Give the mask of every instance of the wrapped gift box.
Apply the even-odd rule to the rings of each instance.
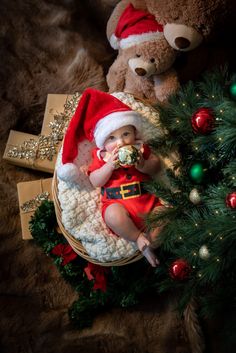
[[[22,234],[22,238],[25,240],[33,239],[29,229],[29,223],[35,211],[42,201],[47,200],[52,200],[51,186],[52,182],[52,178],[48,178],[46,179],[42,179],[34,181],[25,182],[21,182],[17,184],[18,197],[21,223]]]
[[[55,134],[58,139],[62,140],[64,135],[65,130],[70,120],[74,113],[79,101],[80,95],[78,92],[73,95],[61,94],[48,94],[43,123],[41,133],[43,135]]]
[[[10,163],[20,166],[33,169],[39,170],[53,174],[57,156],[64,134],[69,122],[75,111],[81,94],[77,93],[73,95],[59,94],[48,94],[41,134],[39,136],[11,130],[9,136],[3,158]]]
[[[71,96],[69,96],[66,94],[48,94],[47,99],[43,122],[41,132],[42,135],[49,135],[52,131],[52,125],[55,121],[55,118],[59,117],[63,115],[65,111],[65,105],[67,101]]]
[[[3,158],[5,160],[12,164],[28,168],[39,170],[53,174],[55,166],[56,158],[59,148],[59,144],[54,141],[48,136],[39,136],[11,130],[8,139]]]

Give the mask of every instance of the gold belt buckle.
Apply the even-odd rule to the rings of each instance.
[[[124,184],[120,185],[120,190],[121,188],[120,194],[122,195],[122,199],[127,200],[125,199],[135,198],[141,195],[141,191],[140,182],[131,182],[133,183]],[[124,187],[127,187],[132,185],[136,185],[138,188],[138,193],[134,195],[128,196],[125,195],[130,192],[128,189],[124,189]]]

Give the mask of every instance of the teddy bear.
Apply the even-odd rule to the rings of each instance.
[[[114,43],[114,39],[120,19],[126,8],[131,4],[137,9],[147,11],[154,16],[158,24],[163,26],[163,36],[166,41],[164,46],[162,41],[159,42],[158,58],[161,58],[162,63],[166,61],[166,74],[168,77],[168,70],[175,75],[175,80],[171,82],[164,88],[161,86],[159,80],[163,85],[164,80],[155,78],[155,89],[157,89],[159,83],[158,97],[164,89],[163,96],[168,96],[168,88],[170,94],[178,88],[176,82],[180,83],[196,78],[205,70],[228,61],[227,48],[225,50],[225,45],[230,32],[232,32],[232,25],[236,12],[236,2],[229,0],[181,0],[177,1],[169,0],[121,0],[114,9],[107,23],[107,37],[114,49],[119,49],[117,61],[111,66],[107,79],[108,85],[110,90],[116,89],[117,76],[119,80],[126,75],[125,65],[129,59],[126,50],[124,51]],[[131,89],[135,93],[136,80],[133,80]],[[124,80],[126,85],[130,85],[129,81],[126,76]],[[117,88],[124,88],[124,81],[123,84],[118,84]],[[137,51],[137,45],[132,49]],[[118,66],[121,65],[120,72]]]
[[[136,9],[130,2],[123,12],[117,24],[116,30],[111,39],[112,44],[114,48],[119,48],[119,53],[117,58],[110,68],[107,77],[107,81],[110,93],[117,91],[123,91],[132,94],[138,98],[145,99],[151,103],[160,102],[165,102],[170,94],[175,92],[179,86],[178,78],[176,73],[172,66],[178,52],[170,46],[163,35],[163,26],[156,21],[153,15],[144,10]]]

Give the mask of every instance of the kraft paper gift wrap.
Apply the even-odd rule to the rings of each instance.
[[[35,169],[53,174],[55,166],[57,154],[60,146],[59,144],[54,142],[51,138],[47,136],[39,135],[39,136],[12,130],[11,129],[8,139],[4,153],[3,159],[12,164],[27,168]]]
[[[65,94],[48,94],[47,99],[43,122],[41,132],[42,135],[49,135],[52,131],[51,125],[54,121],[56,116],[60,116],[60,115],[65,113],[65,105],[72,96]]]
[[[20,220],[21,220],[22,238],[25,240],[33,239],[29,229],[29,223],[35,211],[40,205],[42,201],[47,200],[52,200],[51,186],[52,184],[52,178],[48,178],[46,179],[42,179],[34,181],[25,182],[21,182],[17,184],[18,198],[19,202]]]

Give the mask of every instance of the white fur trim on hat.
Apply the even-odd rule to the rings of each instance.
[[[108,138],[111,133],[120,128],[127,125],[132,125],[136,128],[139,133],[141,133],[142,125],[142,120],[140,114],[136,112],[132,111],[123,111],[119,112],[116,112],[109,114],[103,118],[99,120],[97,124],[96,125],[94,132],[94,136],[95,142],[98,148],[103,148],[105,140]]]
[[[148,33],[133,35],[131,35],[126,38],[120,40],[120,48],[123,49],[128,48],[146,41],[154,41],[160,39],[164,37],[163,32],[148,32]]]
[[[115,34],[112,34],[109,41],[112,48],[116,50],[119,49],[119,41]]]
[[[79,172],[78,168],[77,167],[74,163],[67,163],[62,165],[57,168],[57,176],[62,180],[66,182],[70,182],[74,183],[78,182]]]

